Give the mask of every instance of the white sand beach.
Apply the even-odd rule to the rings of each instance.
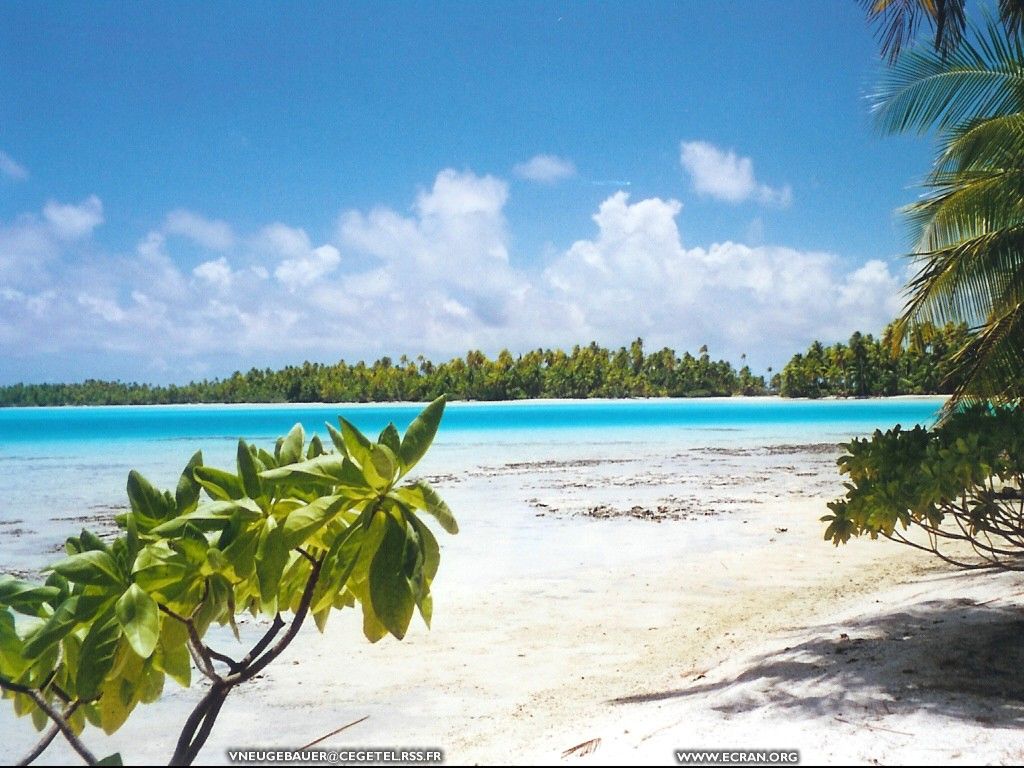
[[[572,762],[672,764],[674,749],[754,748],[799,749],[804,762],[1018,762],[1024,754],[1018,728],[1024,718],[1019,579],[1006,575],[958,574],[924,555],[888,542],[858,541],[838,550],[821,539],[824,504],[839,488],[834,444],[704,447],[612,445],[564,456],[547,449],[543,459],[466,462],[467,471],[433,478],[461,519],[461,535],[443,539],[442,569],[435,584],[435,620],[431,631],[416,623],[405,641],[365,642],[356,612],[338,615],[322,637],[311,627],[259,680],[229,700],[200,761],[224,763],[228,748],[298,748],[358,718],[368,718],[317,747],[440,747],[451,764]],[[179,725],[201,690],[175,691],[136,716],[111,740],[88,734],[98,754],[121,749],[127,762],[167,761]],[[5,722],[11,756],[32,741],[29,727]],[[55,744],[42,761],[56,762],[68,752]],[[589,754],[571,748],[595,740]],[[430,466],[451,464],[450,453]]]

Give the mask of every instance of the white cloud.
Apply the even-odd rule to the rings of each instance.
[[[329,289],[321,293],[324,307],[343,306],[355,314],[386,314],[417,348],[436,348],[461,338],[463,344],[480,344],[490,329],[504,327],[520,313],[520,306],[529,287],[527,279],[511,267],[509,256],[509,235],[503,211],[508,195],[506,183],[494,177],[447,169],[437,175],[433,187],[418,194],[412,217],[382,207],[364,213],[349,210],[340,217],[338,235],[342,247],[375,260],[363,271],[347,276],[337,293]],[[367,334],[379,333],[379,328],[368,327]]]
[[[178,209],[169,213],[164,221],[163,233],[182,236],[192,240],[202,247],[214,251],[226,251],[234,247],[235,237],[233,230],[229,224],[220,220],[210,220],[196,213],[183,209]]]
[[[340,252],[332,245],[324,245],[314,248],[305,230],[289,227],[279,222],[265,228],[260,234],[256,242],[258,247],[268,252],[280,261],[273,274],[288,290],[293,291],[309,286],[319,281],[335,269],[340,261]]]
[[[746,352],[761,363],[780,362],[815,338],[838,340],[858,328],[876,332],[895,314],[899,282],[882,262],[873,262],[849,272],[836,255],[774,246],[751,246],[730,242],[686,249],[682,243],[676,222],[680,209],[679,202],[654,198],[631,203],[622,191],[604,201],[594,219],[599,229],[596,238],[577,241],[547,269],[544,277],[581,323],[575,334],[581,339],[595,338],[613,343],[639,334],[658,346],[665,344],[681,350],[708,343],[716,354],[736,356]]]
[[[758,182],[755,177],[752,159],[739,156],[732,151],[724,151],[712,144],[703,141],[683,142],[680,149],[680,161],[683,167],[690,175],[694,189],[700,194],[710,196],[727,202],[738,203],[752,199],[762,203],[782,207],[788,206],[793,198],[790,186],[775,188]]]
[[[125,318],[125,313],[117,303],[116,301],[110,299],[83,293],[78,295],[77,300],[78,304],[106,322],[111,323],[121,323]]]
[[[0,175],[14,181],[21,181],[26,180],[29,176],[28,170],[21,164],[16,161],[4,151],[0,150]]]
[[[229,289],[231,287],[233,275],[231,268],[226,258],[221,257],[217,259],[204,262],[193,269],[193,274],[197,277],[222,291]]]
[[[576,175],[576,167],[570,160],[547,154],[539,154],[522,163],[516,165],[513,170],[516,175],[527,180],[545,184],[552,184]]]
[[[88,236],[98,226],[104,221],[102,202],[96,195],[92,195],[78,204],[63,204],[52,200],[46,203],[43,212],[44,217],[50,225],[55,235],[61,240],[73,240]]]
[[[382,207],[341,212],[333,241],[317,245],[305,230],[277,222],[236,240],[231,252],[188,267],[174,257],[165,235],[153,229],[130,254],[107,253],[92,243],[65,237],[86,227],[55,227],[52,216],[27,214],[0,226],[0,344],[22,368],[4,367],[5,378],[33,377],[48,369],[58,379],[100,374],[130,377],[165,365],[180,375],[219,375],[234,367],[284,363],[304,358],[325,360],[423,353],[439,359],[477,347],[492,354],[504,346],[516,351],[591,341],[617,347],[641,334],[651,347],[670,346],[681,352],[708,343],[713,355],[735,359],[746,351],[752,366],[779,365],[815,338],[832,343],[856,329],[877,332],[898,311],[901,278],[882,260],[850,265],[834,254],[769,245],[722,242],[701,246],[683,243],[678,222],[684,213],[678,200],[655,198],[633,200],[623,191],[606,198],[594,214],[594,232],[582,233],[570,246],[519,264],[510,253],[512,238],[505,216],[509,187],[499,178],[448,169],[417,195],[409,212]],[[100,359],[111,367],[96,371]]]

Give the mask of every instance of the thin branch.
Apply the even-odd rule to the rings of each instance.
[[[232,672],[237,671],[241,664],[225,654],[219,653],[208,645],[204,645],[206,653],[214,660],[219,661],[227,665]]]
[[[88,765],[95,765],[98,761],[74,732],[66,720],[45,698],[38,690],[0,678],[0,688],[28,696],[50,719],[60,731],[70,745],[82,758]]]
[[[184,617],[162,604],[158,604],[159,609],[167,615],[183,624],[187,629],[189,637],[189,649],[200,671],[214,682],[222,682],[223,678],[215,670],[209,650],[203,643],[192,619]]]
[[[16,764],[20,766],[26,766],[30,764],[40,756],[47,749],[54,739],[61,732],[58,726],[55,722],[30,752]],[[81,702],[75,701],[70,704],[62,713],[62,717],[66,720],[72,716],[77,709]]]
[[[274,620],[271,626],[263,636],[252,648],[239,664],[240,669],[246,667],[267,648],[279,632],[286,625],[279,612],[275,616]]]
[[[286,633],[276,644],[244,670],[229,676],[225,681],[231,684],[235,684],[249,680],[261,671],[284,651],[297,634],[308,612],[321,570],[322,562],[318,560],[314,563],[301,598],[299,606]]]

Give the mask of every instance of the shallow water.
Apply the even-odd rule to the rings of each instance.
[[[693,499],[695,479],[728,482],[731,467],[685,451],[697,448],[730,448],[790,444],[827,444],[896,424],[931,423],[941,405],[941,398],[898,398],[881,400],[809,401],[768,398],[601,401],[533,401],[495,404],[459,403],[449,405],[434,447],[419,469],[438,485],[472,535],[473,547],[460,536],[458,563],[472,573],[487,559],[487,573],[496,573],[495,563],[572,563],[574,558],[539,556],[552,541],[563,547],[589,540],[588,530],[593,524],[618,525],[635,521],[596,521],[549,513],[551,504],[571,507],[575,497],[628,506],[631,497],[656,506],[665,498],[644,499],[644,486],[662,485],[662,497],[675,488],[670,481],[690,479],[688,492]],[[403,430],[422,406],[329,404],[269,406],[162,406],[0,409],[0,569],[16,572],[34,571],[57,557],[64,538],[87,524],[92,530],[108,531],[111,512],[127,504],[124,485],[128,470],[137,469],[160,486],[173,488],[181,468],[196,449],[203,449],[206,463],[232,468],[238,436],[268,446],[296,422],[327,439],[323,423],[341,414],[372,434],[393,420]],[[715,534],[702,528],[688,532],[687,540],[709,546]],[[545,488],[545,477],[556,469],[564,477],[558,489]]]

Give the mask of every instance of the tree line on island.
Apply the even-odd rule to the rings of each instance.
[[[0,406],[104,405],[276,402],[367,402],[428,401],[445,394],[452,400],[510,400],[544,398],[696,397],[779,394],[785,397],[854,397],[949,393],[957,383],[950,378],[952,356],[970,338],[965,325],[946,324],[943,328],[924,322],[901,344],[890,324],[879,338],[857,332],[847,342],[826,346],[816,341],[803,353],[796,354],[778,374],[755,375],[743,359],[738,369],[728,361],[711,359],[706,348],[679,356],[670,347],[647,353],[641,338],[615,350],[592,344],[574,347],[571,352],[539,348],[517,356],[504,349],[493,360],[478,350],[439,364],[420,357],[382,358],[368,365],[364,362],[325,364],[309,362],[276,370],[255,368],[220,379],[196,381],[180,386],[93,380],[69,384],[18,384],[0,387]]]

